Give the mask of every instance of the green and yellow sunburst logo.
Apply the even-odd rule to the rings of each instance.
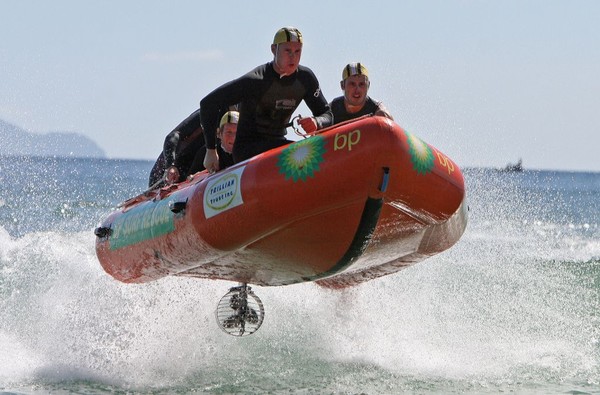
[[[320,170],[319,166],[323,159],[323,155],[325,152],[325,139],[321,136],[314,136],[312,137],[292,144],[283,150],[278,159],[277,165],[280,169],[279,172],[285,175],[285,180],[292,179],[295,183],[300,179],[305,182],[308,177],[314,177],[315,172]]]
[[[425,174],[430,173],[434,166],[434,155],[430,147],[425,143],[417,137],[407,132],[406,132],[409,148],[409,152],[411,157],[411,161],[415,170],[420,174]]]

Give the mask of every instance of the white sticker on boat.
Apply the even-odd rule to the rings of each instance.
[[[221,176],[211,178],[208,182],[204,195],[204,212],[207,219],[212,217],[232,208],[243,204],[241,192],[241,178],[245,167],[240,167],[230,172],[226,172]]]

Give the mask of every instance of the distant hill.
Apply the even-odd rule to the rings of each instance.
[[[44,156],[77,157],[84,158],[88,157],[99,158],[105,158],[106,154],[94,141],[82,135],[71,132],[53,132],[44,134],[30,133],[16,126],[0,120],[0,155],[31,156]]]

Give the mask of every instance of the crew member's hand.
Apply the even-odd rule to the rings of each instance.
[[[178,181],[180,177],[179,169],[175,166],[171,166],[165,171],[164,178],[166,185],[170,185]]]
[[[316,120],[312,117],[308,117],[306,118],[300,118],[299,117],[298,122],[302,128],[303,128],[306,133],[312,133],[316,131],[318,127],[317,126]]]
[[[207,171],[211,174],[212,174],[219,170],[219,158],[216,149],[207,149],[206,152],[203,164]]]

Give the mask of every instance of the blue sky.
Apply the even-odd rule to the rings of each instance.
[[[161,150],[165,134],[196,108],[201,98],[216,87],[272,59],[270,43],[277,28],[293,25],[302,30],[305,40],[302,63],[314,71],[328,100],[340,95],[339,81],[344,64],[358,60],[370,68],[372,97],[383,101],[401,126],[450,156],[461,166],[501,167],[522,157],[526,168],[600,171],[600,2],[591,0],[489,1],[431,0],[415,1],[303,1],[299,2],[249,1],[210,2],[194,1],[131,1],[0,0],[0,118],[32,132],[73,131],[93,138],[111,158],[154,159]],[[307,116],[308,110],[302,105],[298,112]]]

